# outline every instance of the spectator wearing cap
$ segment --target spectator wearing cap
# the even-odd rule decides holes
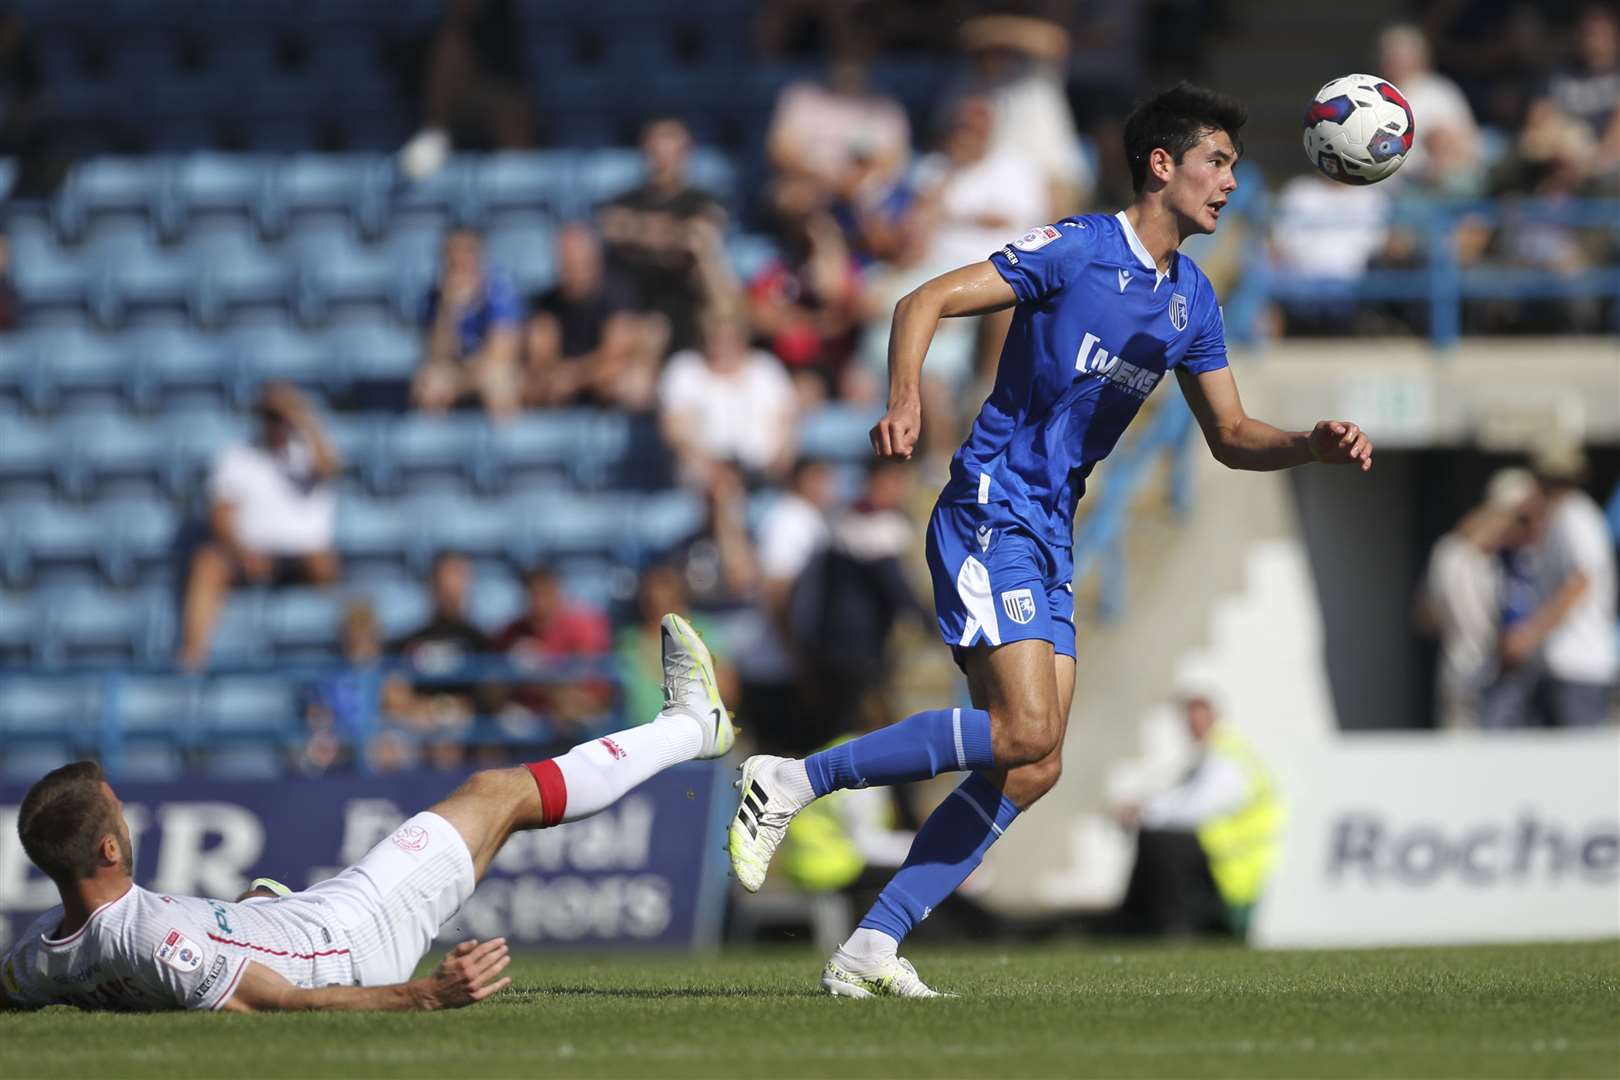
[[[330,585],[339,578],[339,562],[334,546],[336,498],[331,482],[341,468],[341,457],[327,438],[306,398],[288,384],[267,385],[257,409],[259,428],[255,441],[229,447],[215,461],[209,481],[209,539],[193,554],[182,610],[182,642],[177,661],[191,671],[206,664],[218,615],[232,584],[279,586],[294,584]]]

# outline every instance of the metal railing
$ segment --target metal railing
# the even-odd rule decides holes
[[[1424,307],[1430,342],[1442,348],[1454,345],[1463,331],[1463,304],[1474,301],[1610,300],[1614,305],[1609,327],[1620,334],[1620,199],[1507,198],[1495,200],[1394,200],[1378,227],[1412,234],[1417,239],[1418,265],[1411,268],[1371,268],[1349,279],[1302,276],[1275,265],[1265,243],[1276,223],[1272,200],[1264,195],[1249,201],[1243,213],[1252,227],[1244,240],[1244,275],[1225,303],[1225,316],[1231,339],[1247,345],[1257,341],[1260,314],[1268,301],[1299,305],[1326,303],[1406,302]],[[1607,235],[1606,262],[1572,273],[1514,263],[1511,259],[1490,255],[1466,266],[1457,258],[1458,232],[1464,224],[1492,229],[1594,231]],[[1343,219],[1289,219],[1289,228],[1345,228]]]

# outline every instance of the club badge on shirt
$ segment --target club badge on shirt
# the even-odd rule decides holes
[[[183,974],[189,974],[198,970],[202,965],[203,957],[201,949],[187,937],[177,930],[171,929],[157,947],[154,957],[160,962]]]
[[[1060,236],[1058,229],[1048,225],[1029,230],[1013,243],[1013,247],[1026,252],[1035,252]]]

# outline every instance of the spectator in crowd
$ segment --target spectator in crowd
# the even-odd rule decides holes
[[[621,679],[622,711],[627,718],[652,718],[663,706],[662,646],[660,620],[666,611],[690,612],[690,621],[714,656],[721,697],[728,701],[739,701],[735,673],[729,662],[731,648],[718,623],[706,614],[695,610],[681,572],[668,562],[659,562],[647,568],[639,578],[633,619],[615,634],[614,653]]]
[[[0,231],[0,333],[15,330],[20,326],[22,303],[12,278],[11,251],[8,234]]]
[[[860,396],[859,391],[843,384],[857,329],[860,276],[847,240],[831,213],[816,204],[811,187],[799,180],[787,180],[778,186],[778,209],[782,253],[749,284],[749,304],[754,330],[789,369],[805,403],[815,403],[831,396]]]
[[[1620,171],[1620,13],[1611,5],[1592,3],[1583,8],[1575,27],[1574,38],[1575,63],[1554,72],[1544,88],[1544,94],[1555,102],[1563,112],[1584,124],[1596,145],[1596,157],[1610,177]]]
[[[706,513],[700,527],[664,553],[662,561],[677,571],[695,609],[717,614],[745,610],[755,593],[759,580],[758,558],[748,526],[748,490],[744,474],[736,463],[722,458],[711,463],[703,489]],[[734,633],[728,621],[719,626],[726,639],[743,645],[746,640]]]
[[[963,405],[972,398],[977,354],[978,320],[972,317],[942,320],[930,344],[920,383],[924,416],[929,418],[922,431],[923,448],[936,472],[943,473],[949,458],[961,441]],[[860,303],[862,325],[857,357],[861,367],[878,386],[887,381],[888,346],[894,311],[900,300],[913,289],[956,266],[930,260],[931,222],[927,213],[911,212],[902,221],[900,245],[893,261],[877,266],[866,276]]]
[[[926,228],[931,240],[925,260],[930,265],[956,267],[982,261],[1025,231],[1052,220],[1050,194],[1033,159],[1023,155],[1020,143],[993,143],[993,130],[998,118],[986,98],[971,96],[960,99],[952,109],[940,152],[925,159],[918,167],[919,211],[929,223]],[[976,367],[985,373],[992,372],[1014,312],[1009,308],[982,317],[978,322],[979,338]]]
[[[1120,929],[1178,937],[1202,933],[1246,933],[1251,913],[1279,853],[1284,810],[1267,770],[1245,739],[1218,719],[1212,702],[1205,696],[1190,696],[1181,703],[1194,754],[1192,765],[1179,783],[1139,804],[1122,807],[1115,814],[1124,826],[1137,828],[1137,857],[1119,913]]]
[[[423,128],[402,151],[402,163],[408,176],[419,176],[436,170],[453,143],[476,148],[522,149],[533,144],[534,114],[525,80],[521,29],[511,0],[446,0],[444,18],[433,34],[426,56],[421,105]]]
[[[676,351],[695,347],[698,340],[696,316],[706,299],[696,265],[694,223],[707,222],[722,232],[726,224],[726,211],[712,195],[692,185],[687,174],[693,142],[690,133],[682,121],[668,117],[651,120],[642,131],[641,146],[646,165],[646,180],[642,185],[607,202],[598,210],[598,221],[612,267],[627,277],[634,287],[639,308],[661,314],[667,321],[670,347]]]
[[[406,680],[383,670],[381,633],[373,607],[366,601],[354,601],[344,610],[340,636],[340,647],[346,668],[321,678],[310,687],[305,712],[308,734],[301,764],[306,772],[319,773],[350,766],[363,754],[373,772],[399,771],[415,763],[414,743],[404,732],[415,706],[414,696]]]
[[[817,551],[827,542],[828,514],[837,502],[836,475],[831,464],[803,457],[794,463],[788,487],[773,500],[760,522],[757,534],[758,583],[750,610],[737,618],[728,637],[738,645],[735,659],[742,681],[739,708],[745,724],[772,753],[808,752],[830,737],[848,730],[847,721],[817,736],[809,731],[800,693],[802,664],[793,651],[788,607],[794,584]]]
[[[668,362],[659,386],[661,432],[676,456],[679,473],[688,484],[709,489],[717,462],[735,462],[751,484],[785,476],[794,454],[796,405],[792,384],[774,355],[749,348],[746,318],[735,305],[710,308],[702,318],[703,348],[675,354]]]
[[[1293,283],[1309,283],[1317,288],[1316,296],[1283,303],[1281,314],[1287,333],[1344,333],[1354,328],[1358,315],[1354,297],[1356,284],[1389,241],[1390,195],[1379,186],[1355,186],[1335,182],[1313,171],[1287,180],[1277,197],[1270,242],[1274,274]]]
[[[446,234],[439,280],[425,304],[424,321],[427,331],[423,358],[412,384],[413,401],[420,410],[443,413],[468,397],[477,397],[494,420],[509,418],[517,409],[520,307],[517,291],[505,275],[485,265],[482,237],[470,230],[456,229]]]
[[[916,531],[905,511],[912,472],[908,463],[879,460],[871,464],[863,493],[850,507],[830,512],[830,527],[795,576],[785,618],[797,663],[804,722],[800,737],[813,751],[832,737],[879,727],[892,722],[895,712],[887,703],[886,690],[891,673],[890,642],[895,623],[906,617],[932,632],[933,611],[922,602],[908,579],[905,566]],[[762,536],[762,562],[767,546]]]
[[[1503,554],[1525,547],[1534,541],[1542,515],[1542,497],[1532,474],[1523,468],[1500,469],[1489,481],[1484,502],[1470,510],[1432,548],[1416,604],[1418,626],[1440,639],[1435,691],[1436,725],[1448,731],[1480,727],[1484,691],[1498,676],[1499,641],[1506,586]]]
[[[961,24],[960,40],[973,72],[973,92],[985,101],[989,114],[983,126],[990,141],[987,151],[992,158],[1005,157],[1018,160],[1041,189],[1042,212],[1014,223],[1017,232],[1048,220],[1083,211],[1091,196],[1096,180],[1083,153],[1065,89],[1071,42],[1069,31],[1053,20],[1025,15],[997,14],[976,16]],[[1025,207],[1008,208],[1013,217]]]
[[[1398,175],[1406,182],[1415,182],[1442,191],[1453,185],[1465,186],[1468,175],[1478,175],[1483,162],[1479,131],[1470,103],[1454,82],[1432,69],[1428,39],[1416,25],[1398,24],[1387,28],[1379,35],[1379,72],[1402,91],[1416,119],[1416,139]]]
[[[412,727],[427,740],[429,761],[440,769],[460,766],[465,756],[465,738],[482,698],[477,681],[457,676],[467,663],[491,651],[488,637],[465,615],[473,578],[471,561],[457,552],[443,551],[435,558],[430,573],[431,616],[426,623],[391,646],[391,651],[401,656],[414,675],[413,700],[408,719]]]
[[[604,656],[611,648],[611,629],[605,614],[565,598],[560,578],[552,568],[541,566],[530,570],[523,579],[528,610],[496,635],[490,647],[520,669]],[[511,689],[500,717],[503,728],[512,736],[536,736],[540,730],[535,721],[546,721],[561,740],[572,744],[583,731],[613,708],[613,685],[599,678],[565,682],[521,683]]]
[[[339,562],[333,545],[336,501],[331,482],[343,465],[305,398],[289,384],[271,384],[265,388],[257,411],[259,431],[255,442],[228,447],[215,461],[209,481],[210,537],[193,555],[182,609],[182,642],[177,662],[193,671],[206,664],[217,616],[233,583],[274,586],[301,583],[328,585],[339,579]]]
[[[1558,727],[1584,727],[1602,724],[1612,718],[1612,699],[1620,673],[1620,633],[1617,629],[1615,546],[1599,504],[1581,488],[1586,472],[1585,458],[1576,444],[1561,443],[1544,446],[1535,457],[1534,468],[1547,503],[1547,521],[1537,563],[1539,602],[1534,611],[1503,635],[1502,654],[1508,664],[1530,664],[1538,659],[1543,681],[1540,696],[1546,722]]]
[[[558,284],[533,302],[524,330],[524,403],[532,406],[597,405],[643,413],[652,405],[659,358],[662,354],[661,334],[636,312],[630,288],[604,271],[601,248],[595,236],[586,225],[572,224],[561,229],[557,243]]]
[[[816,203],[825,207],[837,202],[860,204],[866,200],[868,190],[889,191],[902,174],[910,153],[910,129],[906,113],[898,102],[869,88],[867,48],[861,44],[849,44],[833,55],[824,81],[803,81],[788,86],[778,98],[767,134],[767,157],[774,171],[784,178],[808,183]]]

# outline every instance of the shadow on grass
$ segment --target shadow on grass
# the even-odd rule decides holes
[[[743,987],[728,988],[698,987],[687,988],[669,987],[664,988],[583,986],[562,985],[514,987],[510,995],[522,999],[556,997],[657,1000],[702,999],[747,999],[816,998],[826,997],[825,992],[818,989],[763,989]]]

